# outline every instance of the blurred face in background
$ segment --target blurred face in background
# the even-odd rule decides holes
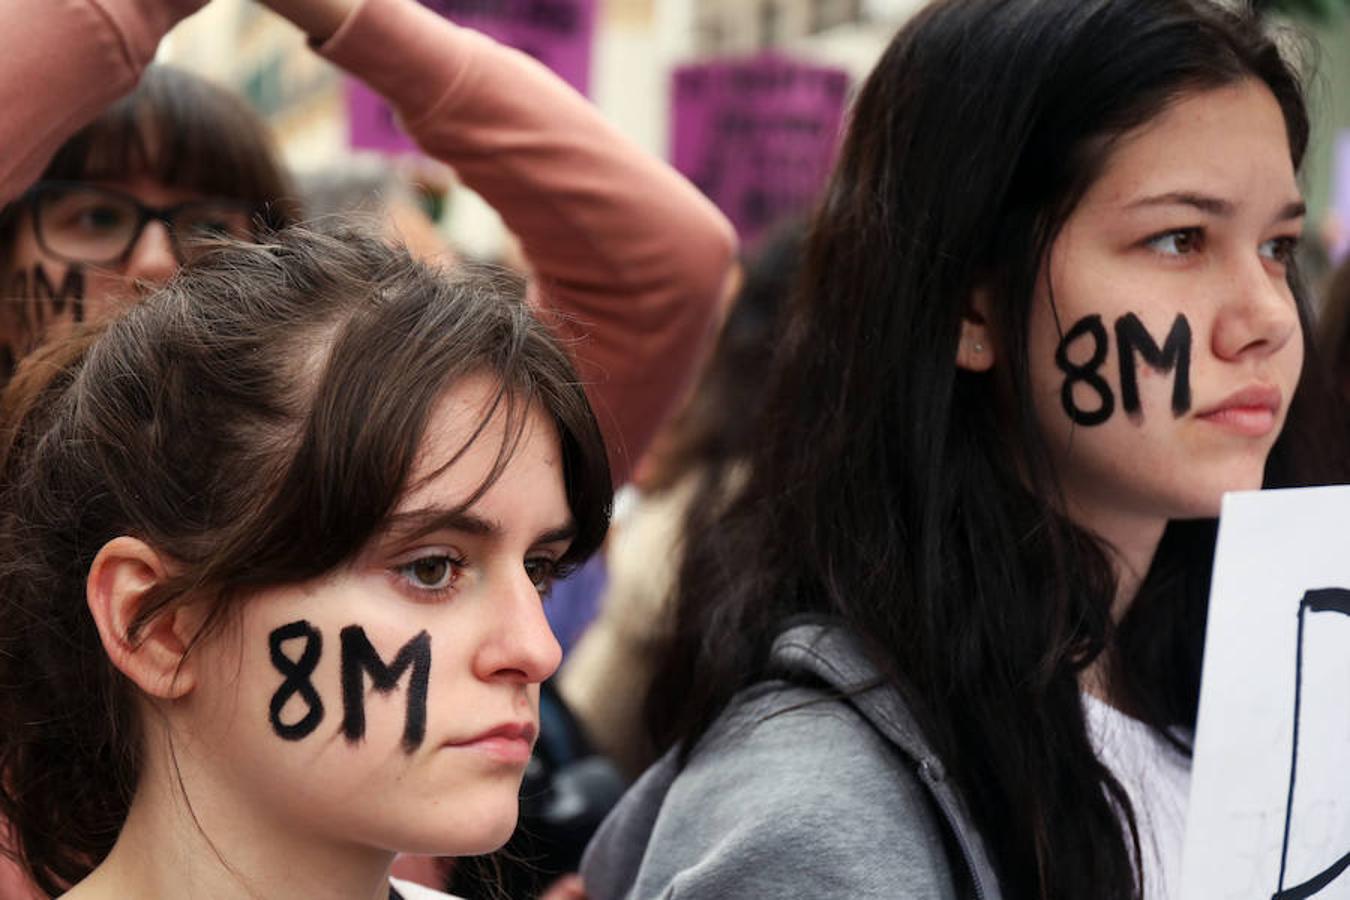
[[[192,253],[195,238],[216,236],[251,237],[251,211],[247,203],[208,196],[196,190],[165,185],[151,176],[141,175],[124,179],[81,182],[50,181],[37,184],[19,201],[12,242],[0,270],[6,302],[4,325],[0,338],[12,364],[43,340],[62,335],[79,322],[100,320],[169,278]]]
[[[146,68],[137,87],[56,150],[39,181],[0,212],[0,382],[6,379],[14,364],[41,341],[64,333],[81,322],[102,320],[171,276],[192,254],[192,238],[200,235],[251,238],[263,227],[278,228],[296,221],[295,191],[277,153],[268,126],[241,96],[192,72],[156,64]]]

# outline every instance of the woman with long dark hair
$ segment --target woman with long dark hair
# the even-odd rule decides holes
[[[806,269],[769,388],[748,483],[728,509],[694,524],[678,590],[677,634],[649,699],[648,719],[667,755],[640,781],[592,844],[583,870],[593,896],[1176,898],[1214,526],[1224,491],[1333,479],[1306,427],[1332,407],[1305,349],[1307,317],[1294,259],[1304,211],[1296,177],[1310,128],[1297,75],[1252,14],[1196,0],[939,0],[918,13],[893,42],[858,97],[842,156],[815,223]]]

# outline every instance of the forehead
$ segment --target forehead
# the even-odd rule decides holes
[[[1142,196],[1184,191],[1210,195],[1235,202],[1285,204],[1300,197],[1283,114],[1272,92],[1259,81],[1245,80],[1235,84],[1184,95],[1151,120],[1123,137],[1114,144],[1100,175],[1083,197],[1083,205],[1119,205]]]
[[[496,515],[517,515],[521,505],[549,520],[567,516],[560,443],[553,420],[538,403],[523,408],[520,399],[502,391],[500,383],[489,375],[473,375],[458,382],[444,393],[431,413],[409,482],[411,488],[399,504],[400,509],[457,505],[472,497],[485,483],[493,482],[472,507]]]

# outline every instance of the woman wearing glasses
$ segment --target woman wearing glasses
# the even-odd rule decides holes
[[[192,239],[220,236],[245,236],[251,234],[253,214],[249,204],[242,201],[196,197],[158,207],[141,202],[140,196],[158,192],[154,186],[132,192],[77,182],[48,181],[34,187],[29,193],[31,230],[25,237],[35,242],[41,254],[66,263],[108,269],[119,266],[141,270],[157,264],[179,262],[192,252]],[[141,241],[147,226],[154,222],[161,222],[170,254],[157,254],[152,251],[165,249],[164,242]]]
[[[385,94],[424,151],[452,165],[462,180],[492,203],[521,241],[534,272],[533,300],[558,312],[564,337],[582,339],[577,361],[606,433],[616,479],[622,479],[679,393],[708,331],[731,264],[734,241],[728,222],[685,181],[610,127],[590,105],[532,60],[469,30],[458,28],[411,0],[267,0],[266,5],[304,29],[321,54]],[[205,4],[197,0],[74,0],[54,7],[43,0],[15,0],[0,11],[0,32],[24,35],[26,45],[62,46],[76,69],[34,86],[22,54],[1,61],[0,201],[12,200],[0,215],[0,377],[41,340],[107,314],[172,274],[191,252],[191,236],[202,233],[246,237],[293,222],[298,216],[288,178],[278,162],[264,125],[236,98],[188,73],[147,65],[163,32]],[[139,86],[58,147],[60,139],[95,115],[89,97],[105,104],[139,80]]]
[[[274,154],[265,125],[235,96],[189,73],[155,66],[146,72],[135,93],[106,110],[99,119],[61,146],[38,182],[0,213],[0,264],[5,302],[0,320],[0,374],[8,376],[18,361],[42,341],[62,335],[78,322],[103,319],[145,288],[166,280],[190,254],[192,236],[214,233],[249,239],[257,228],[275,229],[295,219],[290,183]]]

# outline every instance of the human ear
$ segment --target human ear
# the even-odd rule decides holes
[[[972,295],[971,300],[962,318],[960,338],[956,355],[956,363],[959,368],[972,372],[988,372],[995,362],[995,356],[992,330],[989,324],[990,296],[985,288],[976,288]]]
[[[162,556],[143,540],[121,535],[101,547],[91,566],[86,585],[86,598],[104,648],[113,664],[148,696],[163,699],[177,699],[190,692],[195,681],[191,669],[183,664],[196,630],[195,616],[184,606],[176,604],[158,612],[133,635],[129,629],[156,588],[168,580],[170,572]]]

